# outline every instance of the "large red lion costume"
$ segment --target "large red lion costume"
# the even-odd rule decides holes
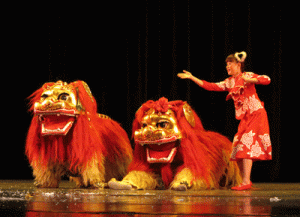
[[[97,114],[97,104],[86,83],[82,81],[78,81],[68,84],[61,81],[54,83],[47,83],[31,95],[30,109],[34,114],[29,130],[26,143],[26,154],[33,169],[33,174],[35,178],[35,185],[39,187],[58,187],[61,176],[65,175],[69,175],[71,180],[75,181],[78,187],[95,187],[99,188],[104,187],[104,183],[114,177],[121,179],[127,172],[128,166],[132,159],[132,149],[127,135],[120,125],[105,115]]]
[[[157,101],[149,101],[142,105],[140,109],[136,112],[136,117],[133,123],[133,135],[135,142],[135,147],[133,160],[129,167],[129,172],[121,182],[113,178],[108,184],[111,189],[154,189],[162,187],[169,188],[175,190],[184,190],[191,189],[195,190],[225,187],[230,187],[241,182],[239,170],[235,162],[229,160],[232,149],[232,143],[225,137],[216,132],[206,131],[197,115],[186,102],[180,101],[174,101],[168,102],[167,98],[162,98]]]

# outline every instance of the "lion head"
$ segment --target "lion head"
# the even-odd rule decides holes
[[[146,148],[147,160],[150,163],[172,163],[176,154],[182,138],[182,134],[174,111],[171,108],[174,106],[168,104],[167,98],[162,98],[155,104],[158,104],[146,111],[140,121],[139,120],[140,128],[134,131],[134,137],[135,143]],[[194,118],[191,114],[191,109],[188,104],[184,104],[184,113],[186,120],[190,122],[190,124],[194,125]]]
[[[71,84],[67,84],[66,82],[59,81],[55,83],[48,83],[43,86],[43,91],[40,96],[40,99],[34,103],[34,114],[38,116],[40,121],[41,127],[41,135],[45,136],[52,135],[66,135],[72,127],[76,118],[80,113],[83,109],[79,97],[78,88],[77,88]]]

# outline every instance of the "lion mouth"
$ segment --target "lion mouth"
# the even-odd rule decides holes
[[[41,122],[41,133],[43,136],[54,135],[61,135],[65,136],[69,131],[72,127],[75,121],[76,117],[74,114],[57,112],[54,112],[50,113],[40,113],[39,115],[39,119]]]
[[[164,138],[151,141],[151,140],[144,141],[138,140],[136,138],[135,142],[140,145],[145,147],[146,148],[147,160],[149,163],[171,163],[176,155],[177,151],[177,149],[180,143],[180,139],[176,136],[172,136],[168,138]]]
[[[175,156],[177,152],[177,145],[176,141],[172,142],[163,144],[165,145],[161,145],[153,144],[147,145],[146,149],[147,153],[147,161],[150,163],[171,163],[174,159]]]

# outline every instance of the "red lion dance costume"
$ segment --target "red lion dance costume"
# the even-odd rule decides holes
[[[114,177],[121,179],[127,172],[127,168],[132,159],[132,149],[126,132],[121,128],[119,124],[108,117],[97,113],[97,105],[94,97],[93,97],[87,84],[82,81],[78,81],[68,84],[61,81],[54,83],[47,83],[31,95],[31,106],[30,111],[34,111],[34,116],[29,129],[26,144],[26,154],[33,169],[33,174],[35,178],[35,185],[39,187],[58,187],[60,179],[62,175],[69,175],[71,180],[75,181],[78,187],[93,187],[100,188],[104,187],[104,183]]]
[[[157,101],[148,101],[137,111],[135,119],[133,123],[133,136],[136,144],[135,147],[133,160],[129,167],[129,172],[121,182],[113,178],[108,184],[111,189],[154,189],[163,187],[175,190],[185,190],[190,189],[194,190],[220,188],[221,187],[229,187],[241,182],[241,178],[236,163],[229,160],[232,149],[232,143],[226,137],[214,132],[204,130],[201,121],[197,115],[186,102],[180,101],[174,101],[168,102],[167,98],[162,98]]]

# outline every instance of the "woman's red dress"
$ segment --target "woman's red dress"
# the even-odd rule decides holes
[[[254,160],[272,160],[272,150],[269,132],[269,125],[266,111],[263,104],[258,97],[255,87],[255,84],[249,83],[246,84],[242,78],[243,73],[247,78],[255,78],[259,81],[256,84],[268,85],[270,82],[270,78],[264,75],[260,76],[250,72],[244,72],[235,77],[231,77],[219,83],[211,83],[204,81],[202,87],[207,90],[212,91],[228,91],[229,93],[226,100],[233,99],[234,101],[236,115],[236,119],[241,120],[238,129],[238,131],[233,140],[233,150],[231,156],[231,160],[251,159]]]

